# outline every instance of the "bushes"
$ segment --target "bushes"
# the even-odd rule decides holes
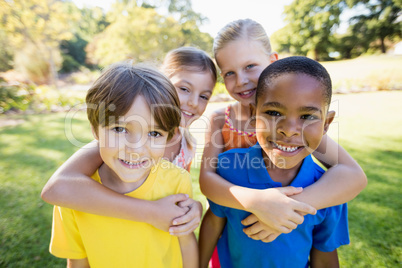
[[[85,92],[79,92],[63,90],[57,90],[47,86],[35,86],[31,84],[23,83],[7,84],[3,81],[0,81],[0,115],[11,111],[16,112],[34,112],[55,111],[63,109],[67,109],[75,105],[83,103]]]

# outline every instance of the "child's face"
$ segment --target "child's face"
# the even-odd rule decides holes
[[[264,157],[268,156],[272,163],[277,167],[287,169],[298,168],[305,157],[312,153],[319,145],[323,136],[326,132],[330,123],[333,119],[334,113],[330,112],[327,117],[327,108],[323,93],[322,84],[314,78],[301,74],[284,74],[272,80],[265,90],[265,94],[259,97],[256,109],[256,125],[257,139],[264,152]]]
[[[163,156],[167,139],[168,133],[157,126],[150,109],[144,97],[140,95],[135,98],[131,106],[130,110],[123,116],[117,119],[115,124],[104,127],[99,127],[98,137],[101,156],[104,162],[118,177],[114,176],[116,180],[120,179],[119,183],[123,182],[127,186],[131,186],[134,190],[143,183],[149,174],[151,169],[160,159]]]
[[[270,56],[266,52],[261,42],[257,41],[248,40],[244,38],[240,38],[240,39],[230,42],[220,49],[216,55],[217,63],[220,69],[227,90],[230,95],[244,106],[247,106],[255,101],[255,94],[259,76],[262,72],[269,64],[277,59],[277,55],[275,53]]]
[[[211,98],[213,89],[215,85],[215,82],[211,73],[207,71],[203,72],[187,71],[183,70],[175,73],[170,79],[177,91],[180,101],[182,120],[182,126],[187,127],[204,113],[209,100]]]

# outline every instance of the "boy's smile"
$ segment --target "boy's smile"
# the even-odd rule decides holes
[[[133,102],[129,111],[110,125],[105,127],[99,127],[98,136],[101,156],[104,162],[99,171],[103,184],[109,188],[121,193],[125,193],[130,192],[138,188],[146,179],[151,171],[152,167],[156,165],[164,153],[168,133],[160,129],[156,124],[146,100],[143,96],[138,95]]]
[[[323,93],[323,85],[316,78],[303,74],[286,73],[275,78],[270,81],[265,88],[264,92],[258,99],[256,110],[256,123],[257,139],[263,150],[264,158],[269,157],[269,159],[276,167],[284,169],[298,169],[304,158],[313,152],[318,146],[329,125],[333,118],[333,111],[327,118],[327,105]]]

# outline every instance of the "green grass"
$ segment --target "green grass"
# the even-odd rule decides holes
[[[339,249],[341,267],[402,267],[401,212],[402,208],[400,182],[402,171],[402,119],[400,105],[402,98],[402,91],[392,91],[342,95],[334,95],[333,100],[333,107],[339,115],[331,127],[330,135],[349,151],[365,170],[369,180],[368,186],[359,196],[349,203],[349,224],[351,244]],[[40,193],[43,186],[52,173],[77,149],[77,145],[90,141],[92,137],[85,115],[81,112],[75,116],[72,127],[66,126],[64,113],[55,114],[20,116],[16,118],[26,120],[20,125],[0,128],[0,267],[65,267],[65,261],[54,257],[47,251],[50,239],[52,206],[45,203],[40,199]],[[200,192],[198,183],[199,166],[195,163],[191,173],[194,190],[194,197],[205,204],[205,199]],[[72,135],[77,142],[73,146]],[[201,137],[197,137],[202,145]],[[214,109],[218,104],[213,104]]]

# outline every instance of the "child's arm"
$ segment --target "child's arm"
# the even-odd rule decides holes
[[[198,250],[197,241],[195,236],[194,233],[190,233],[190,234],[178,237],[179,240],[181,251],[183,263],[183,268],[198,268],[199,262]]]
[[[216,167],[218,156],[223,150],[223,139],[221,134],[221,130],[224,123],[224,113],[213,113],[210,119],[210,128],[206,133],[206,140],[200,173],[200,186],[202,193],[214,202],[220,205],[237,209],[245,210],[254,214],[262,221],[276,231],[283,233],[288,233],[303,221],[303,217],[299,215],[298,211],[309,214],[315,214],[315,209],[309,205],[287,197],[289,195],[300,193],[301,189],[292,187],[274,188],[263,190],[259,190],[242,187],[234,185],[216,174]]]
[[[89,268],[90,266],[87,258],[83,259],[67,259],[67,268]]]
[[[316,158],[330,168],[324,173],[320,180],[310,186],[305,188],[302,193],[293,197],[297,200],[308,203],[317,209],[320,209],[337,205],[348,202],[358,195],[363,190],[367,184],[367,177],[356,161],[338,144],[326,135],[325,135],[320,145],[314,153],[313,153]]]
[[[197,216],[199,223],[201,207],[197,205],[192,205],[190,211],[185,207],[180,207],[176,205],[178,202],[187,200],[188,196],[184,194],[172,195],[156,201],[149,201],[132,198],[115,192],[89,178],[97,169],[102,163],[99,153],[97,142],[93,142],[80,149],[61,166],[49,180],[42,191],[42,197],[44,201],[56,205],[94,214],[124,219],[136,221],[146,222],[164,231],[168,231],[172,224],[173,219],[177,219],[178,225],[170,230],[173,235],[182,235],[193,231],[198,226],[192,222],[189,224],[183,224]],[[184,215],[186,218],[179,218]]]
[[[317,182],[303,189],[302,193],[291,196],[296,200],[307,203],[318,209],[329,207],[348,202],[356,196],[367,184],[367,179],[365,174],[361,168],[353,158],[338,144],[326,135],[325,135],[320,145],[314,153],[314,156],[328,167],[330,167]],[[254,239],[261,240],[259,236],[263,234],[262,230],[268,230],[261,225],[254,224],[256,220],[252,215],[241,222],[246,226],[252,224],[252,226],[245,229],[245,233]],[[271,237],[276,236],[275,231],[271,231]]]
[[[208,265],[214,250],[217,244],[218,240],[222,233],[226,223],[226,218],[219,217],[214,214],[209,208],[204,216],[200,229],[199,238],[199,244],[200,268],[208,268]]]
[[[334,251],[330,252],[323,252],[318,250],[313,247],[310,253],[310,267],[313,268],[339,268],[339,261],[336,248]]]

